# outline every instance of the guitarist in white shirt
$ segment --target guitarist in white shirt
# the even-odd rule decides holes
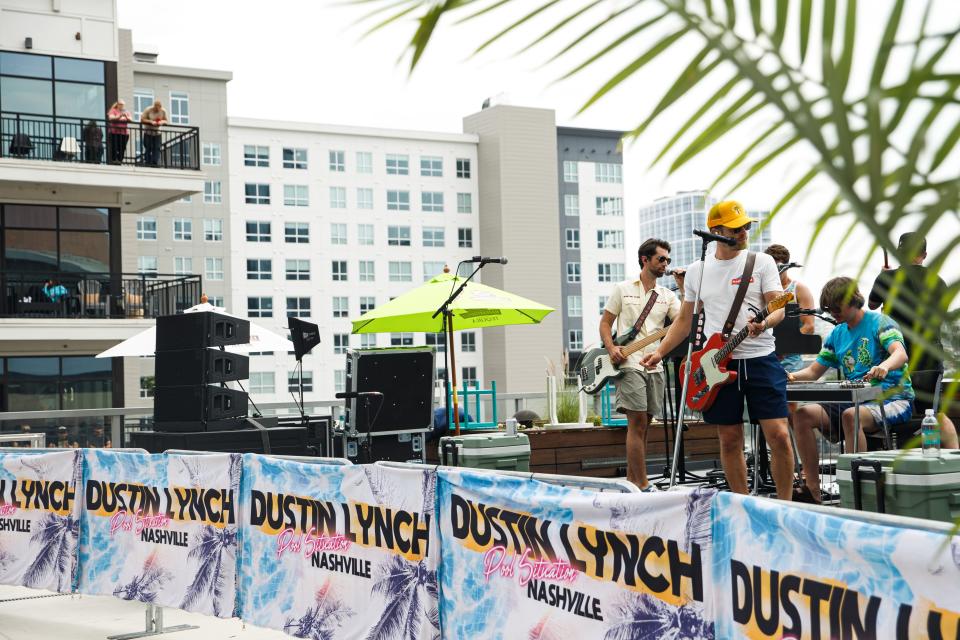
[[[641,244],[638,251],[638,259],[641,269],[639,279],[617,283],[606,304],[600,324],[600,336],[613,364],[619,366],[624,373],[616,382],[616,409],[627,416],[628,426],[626,440],[627,478],[643,491],[656,491],[655,487],[647,480],[645,455],[647,430],[651,417],[661,411],[664,390],[663,369],[659,365],[648,371],[640,366],[641,352],[624,355],[612,337],[612,325],[616,320],[618,337],[630,332],[649,304],[651,305],[636,337],[637,341],[663,328],[666,318],[675,319],[681,308],[680,301],[672,290],[656,284],[657,279],[663,276],[671,260],[669,256],[670,246],[666,241],[651,238]],[[684,277],[678,273],[675,278],[682,291]],[[653,350],[653,344],[645,350]]]
[[[752,419],[759,421],[771,453],[771,471],[780,500],[791,500],[794,460],[788,429],[785,373],[774,353],[775,344],[771,329],[783,320],[784,312],[780,308],[760,323],[749,322],[757,312],[783,294],[776,264],[771,256],[758,253],[744,300],[735,319],[731,335],[748,326],[749,335],[734,351],[728,369],[739,373],[734,382],[721,387],[712,405],[703,412],[704,421],[717,426],[722,464],[730,490],[746,495],[748,488],[744,455],[743,406],[745,399]],[[746,263],[749,229],[755,221],[746,216],[741,205],[734,201],[724,201],[712,206],[707,217],[707,225],[711,232],[738,241],[735,246],[717,243],[714,253],[707,254],[704,284],[700,291],[705,313],[704,338],[721,332],[732,307]],[[680,314],[657,349],[642,359],[641,364],[648,368],[656,367],[664,357],[689,335],[694,312],[694,301],[703,265],[698,260],[687,269],[685,297]]]

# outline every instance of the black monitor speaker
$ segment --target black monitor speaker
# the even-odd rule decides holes
[[[365,434],[372,421],[371,433],[402,433],[428,430],[432,428],[435,373],[435,352],[433,347],[414,347],[360,350],[350,350],[347,355],[346,386],[348,392],[376,391],[382,393],[382,406],[379,398],[366,396],[347,400],[345,416],[346,427],[349,432]]]

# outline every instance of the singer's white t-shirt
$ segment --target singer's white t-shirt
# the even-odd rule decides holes
[[[727,260],[718,260],[713,252],[707,255],[704,284],[700,291],[705,313],[704,339],[720,331],[729,314],[744,269],[747,253],[744,249],[737,257]],[[776,264],[770,255],[758,252],[750,282],[731,335],[736,333],[765,306],[764,294],[770,292],[783,293]],[[774,351],[775,343],[772,330],[768,330],[756,337],[748,337],[732,352],[735,359],[753,358],[768,355]],[[702,264],[699,260],[687,268],[685,280],[685,301],[694,301],[700,279]]]

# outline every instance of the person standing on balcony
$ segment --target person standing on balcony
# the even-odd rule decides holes
[[[112,105],[107,115],[108,125],[107,129],[108,139],[108,162],[113,165],[122,163],[129,137],[128,128],[128,123],[132,121],[132,114],[126,110],[124,100],[120,99]]]
[[[84,152],[84,161],[88,163],[100,164],[103,153],[103,134],[98,124],[91,120],[88,121],[83,130]]]
[[[156,100],[153,105],[143,112],[140,119],[143,130],[143,141],[145,157],[145,164],[158,167],[160,158],[161,138],[161,126],[168,123],[168,116],[160,100]]]

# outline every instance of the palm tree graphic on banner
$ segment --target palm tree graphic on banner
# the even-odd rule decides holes
[[[371,593],[386,596],[386,605],[380,620],[367,636],[367,640],[390,640],[395,639],[418,640],[420,632],[420,621],[425,613],[433,626],[439,631],[439,613],[435,604],[425,612],[425,602],[436,603],[438,592],[436,572],[428,569],[425,562],[411,563],[398,556],[395,556],[380,566],[378,581],[373,586]]]
[[[144,563],[142,573],[138,574],[128,583],[114,589],[113,595],[126,600],[133,600],[148,603],[154,602],[160,590],[167,581],[173,577],[171,573],[164,569],[157,560],[158,553],[155,551],[148,556]]]
[[[308,638],[312,640],[333,640],[335,630],[343,620],[354,615],[354,611],[347,607],[335,594],[329,578],[317,592],[315,599],[315,604],[296,620],[289,618],[284,626],[284,630],[298,638]]]

